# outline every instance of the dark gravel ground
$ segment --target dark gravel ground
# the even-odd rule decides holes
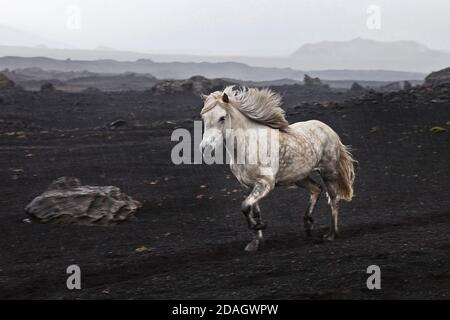
[[[321,200],[316,212],[317,228],[312,238],[305,237],[301,218],[308,202],[306,192],[300,189],[277,189],[261,205],[267,225],[265,247],[261,252],[249,254],[242,249],[251,236],[239,208],[244,193],[226,165],[172,165],[170,158],[172,143],[169,137],[176,126],[192,129],[192,119],[199,119],[200,99],[190,94],[155,96],[148,92],[96,93],[86,94],[17,92],[3,95],[0,106],[0,298],[7,299],[175,299],[333,299],[337,298],[354,299],[448,299],[450,294],[450,201],[449,132],[434,133],[429,130],[434,126],[450,127],[450,95],[433,93],[374,95],[327,107],[301,103],[301,98],[289,90],[284,90],[288,120],[293,122],[311,119],[322,120],[334,128],[346,144],[352,145],[359,164],[355,188],[356,196],[352,203],[342,203],[340,214],[341,237],[331,243],[320,240],[329,223],[325,196]],[[46,188],[52,180],[64,175],[79,177],[84,184],[115,185],[144,204],[134,220],[112,227],[94,227],[23,223],[25,205]],[[82,272],[82,290],[66,290],[66,267],[72,264],[80,265]],[[374,264],[381,267],[382,290],[369,291],[366,287],[367,267]],[[130,127],[116,130],[105,129],[105,124],[118,119],[125,119]],[[144,246],[147,250],[135,250]]]

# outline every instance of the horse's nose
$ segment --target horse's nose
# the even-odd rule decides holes
[[[202,140],[202,141],[199,146],[200,150],[200,152],[204,154],[210,152],[213,148],[214,150],[214,141],[215,141],[214,137],[210,137],[210,138]]]
[[[207,150],[208,150],[210,146],[210,142],[208,141],[202,140],[202,141],[199,146],[200,151],[202,154]]]
[[[200,152],[203,152],[203,150],[205,146],[204,140],[203,139],[199,145],[199,148]]]

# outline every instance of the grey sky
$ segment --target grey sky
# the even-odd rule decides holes
[[[258,55],[282,55],[291,53],[304,43],[328,40],[347,40],[358,37],[380,40],[415,40],[436,49],[450,50],[450,0],[386,0],[382,1],[348,0],[145,0],[0,0],[0,24],[33,33],[57,43],[64,44],[73,48],[92,48],[103,46],[119,49],[149,52]],[[378,31],[367,28],[366,23],[368,16],[366,11],[369,5],[378,5],[381,10],[381,27]],[[67,28],[72,4],[80,9],[80,28]]]

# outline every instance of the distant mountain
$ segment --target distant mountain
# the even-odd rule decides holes
[[[75,60],[69,59],[61,60],[42,57],[27,57],[0,57],[0,70],[9,69],[38,68],[49,71],[78,72],[86,72],[117,74],[130,72],[140,74],[150,74],[160,79],[186,79],[196,75],[201,75],[208,78],[228,78],[246,81],[270,81],[284,79],[299,81],[303,80],[305,72],[300,70],[295,70],[291,68],[256,67],[241,63],[233,62],[219,62],[215,63],[207,62],[167,62],[161,63],[148,59],[141,59],[134,61],[118,61],[109,59],[97,60]],[[323,71],[307,71],[312,76],[318,76],[325,80],[384,81],[423,80],[426,75],[419,73],[378,70],[325,70]]]
[[[188,55],[184,54],[157,54],[117,50],[113,48],[102,46],[90,50],[84,49],[68,49],[69,46],[50,40],[30,32],[0,25],[0,56],[45,57],[57,59],[90,60],[108,59],[122,61],[133,61],[141,59],[147,59],[163,63],[181,62],[200,63],[239,63],[254,67],[275,68],[288,68],[298,70],[389,70],[419,73],[428,73],[450,66],[450,51],[438,50],[431,49],[424,45],[413,41],[397,41],[385,42],[358,38],[348,41],[326,41],[302,45],[301,47],[290,55],[273,57]],[[280,77],[287,77],[286,73]]]
[[[208,78],[234,78],[244,80],[255,80],[264,81],[284,78],[299,79],[303,78],[304,72],[287,68],[275,68],[253,67],[240,63],[233,62],[211,63],[204,62],[202,63],[176,62],[170,63],[158,63],[148,59],[141,59],[134,61],[117,61],[109,59],[99,60],[60,60],[42,57],[27,58],[19,57],[0,57],[0,69],[40,68],[44,70],[59,71],[86,71],[98,73],[118,74],[130,72],[150,74],[160,79],[186,79],[196,75],[201,75]]]
[[[408,41],[382,42],[358,38],[353,40],[344,42],[331,41],[327,41],[311,44],[305,44],[296,51],[288,58],[290,62],[289,65],[294,68],[323,69],[366,69],[377,70],[375,69],[406,71],[423,72],[429,72],[433,70],[437,70],[450,65],[450,53],[434,50],[416,42]]]

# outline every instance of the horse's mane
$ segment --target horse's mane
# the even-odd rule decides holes
[[[254,121],[268,126],[277,129],[283,130],[287,128],[289,124],[285,117],[285,112],[281,107],[282,101],[281,96],[269,89],[246,88],[234,89],[234,86],[227,86],[219,96],[217,93],[210,94],[216,99],[220,97],[225,93],[229,97],[230,103],[246,116]],[[208,104],[204,105],[206,109]]]

